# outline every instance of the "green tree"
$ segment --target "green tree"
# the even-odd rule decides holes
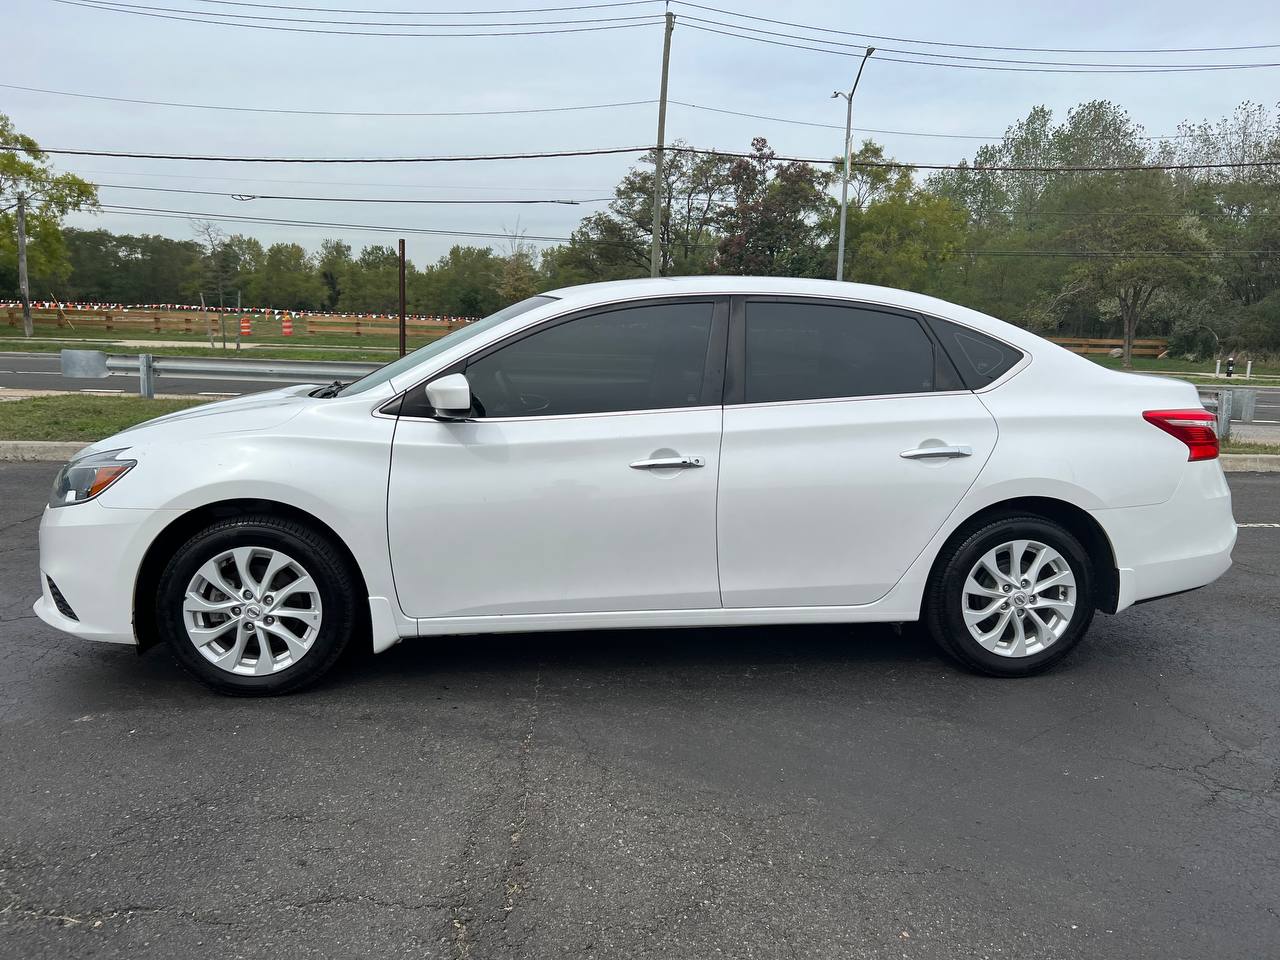
[[[323,306],[326,310],[333,311],[337,310],[342,300],[343,289],[352,268],[351,246],[340,240],[327,239],[322,242],[317,258],[317,267],[324,290]]]
[[[249,284],[249,301],[256,306],[268,306],[282,309],[317,310],[324,299],[324,285],[314,263],[303,247],[297,244],[275,243],[267,249]]]
[[[718,209],[717,224],[721,234],[715,267],[725,273],[779,276],[821,276],[827,261],[822,225],[831,201],[825,191],[832,176],[806,163],[777,161],[765,138],[753,138],[751,156],[734,160],[727,177],[733,201]]]
[[[55,172],[35,140],[18,132],[8,117],[0,113],[0,144],[10,147],[0,151],[0,283],[5,289],[17,292],[24,304],[23,318],[24,336],[33,335],[28,303],[29,297],[29,272],[50,279],[64,279],[70,269],[61,232],[61,221],[68,213],[94,206],[97,201],[96,187],[81,178]]]

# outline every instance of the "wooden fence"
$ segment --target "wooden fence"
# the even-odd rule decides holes
[[[1123,349],[1123,339],[1113,339],[1051,337],[1050,340],[1077,354],[1109,354],[1112,349]],[[1133,341],[1132,355],[1138,357],[1157,357],[1168,349],[1168,340],[1164,338],[1146,338]]]
[[[386,315],[320,314],[287,311],[278,313],[184,310],[157,310],[142,308],[32,308],[32,324],[70,331],[93,330],[122,333],[134,332],[198,334],[204,336],[218,336],[224,328],[228,336],[234,336],[243,317],[249,317],[253,332],[274,337],[281,335],[286,317],[292,325],[292,335],[298,337],[331,335],[352,336],[397,336],[398,318]],[[444,335],[470,322],[466,318],[413,316],[406,318],[406,331],[411,338],[428,339]],[[8,327],[22,327],[22,316],[20,308],[5,306]]]

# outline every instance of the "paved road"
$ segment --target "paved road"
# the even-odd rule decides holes
[[[137,394],[137,379],[132,377],[116,376],[103,379],[87,379],[63,378],[60,372],[60,359],[57,353],[0,352],[0,387],[49,390],[85,390],[97,392],[107,390]],[[224,378],[216,379],[193,379],[173,377],[157,377],[156,382],[157,393],[194,395],[208,393],[240,395],[284,386],[284,381],[269,380],[261,381]]]
[[[1280,529],[1243,528],[1233,570],[1211,589],[1099,619],[1086,646],[1050,676],[997,682],[960,672],[917,636],[883,629],[807,628],[540,635],[403,644],[304,695],[268,701],[221,699],[188,682],[163,650],[144,656],[59,636],[28,616],[35,580],[37,518],[53,467],[0,464],[0,954],[7,957],[250,958],[902,958],[1242,958],[1275,956],[1280,937],[1280,735],[1276,728],[1280,659]],[[1280,477],[1233,475],[1239,520],[1280,523]]]

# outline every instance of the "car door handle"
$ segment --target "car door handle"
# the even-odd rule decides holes
[[[696,456],[689,456],[685,457],[674,457],[636,460],[630,464],[630,468],[643,470],[650,469],[672,469],[699,468],[705,466],[704,458]]]
[[[921,447],[901,452],[899,457],[907,459],[953,458],[973,456],[973,449],[967,445],[947,445],[940,446]]]

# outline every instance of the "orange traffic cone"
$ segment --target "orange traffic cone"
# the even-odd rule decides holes
[[[245,337],[250,336],[252,332],[251,321],[249,316],[246,315],[241,317],[240,326],[240,333],[241,337]]]

